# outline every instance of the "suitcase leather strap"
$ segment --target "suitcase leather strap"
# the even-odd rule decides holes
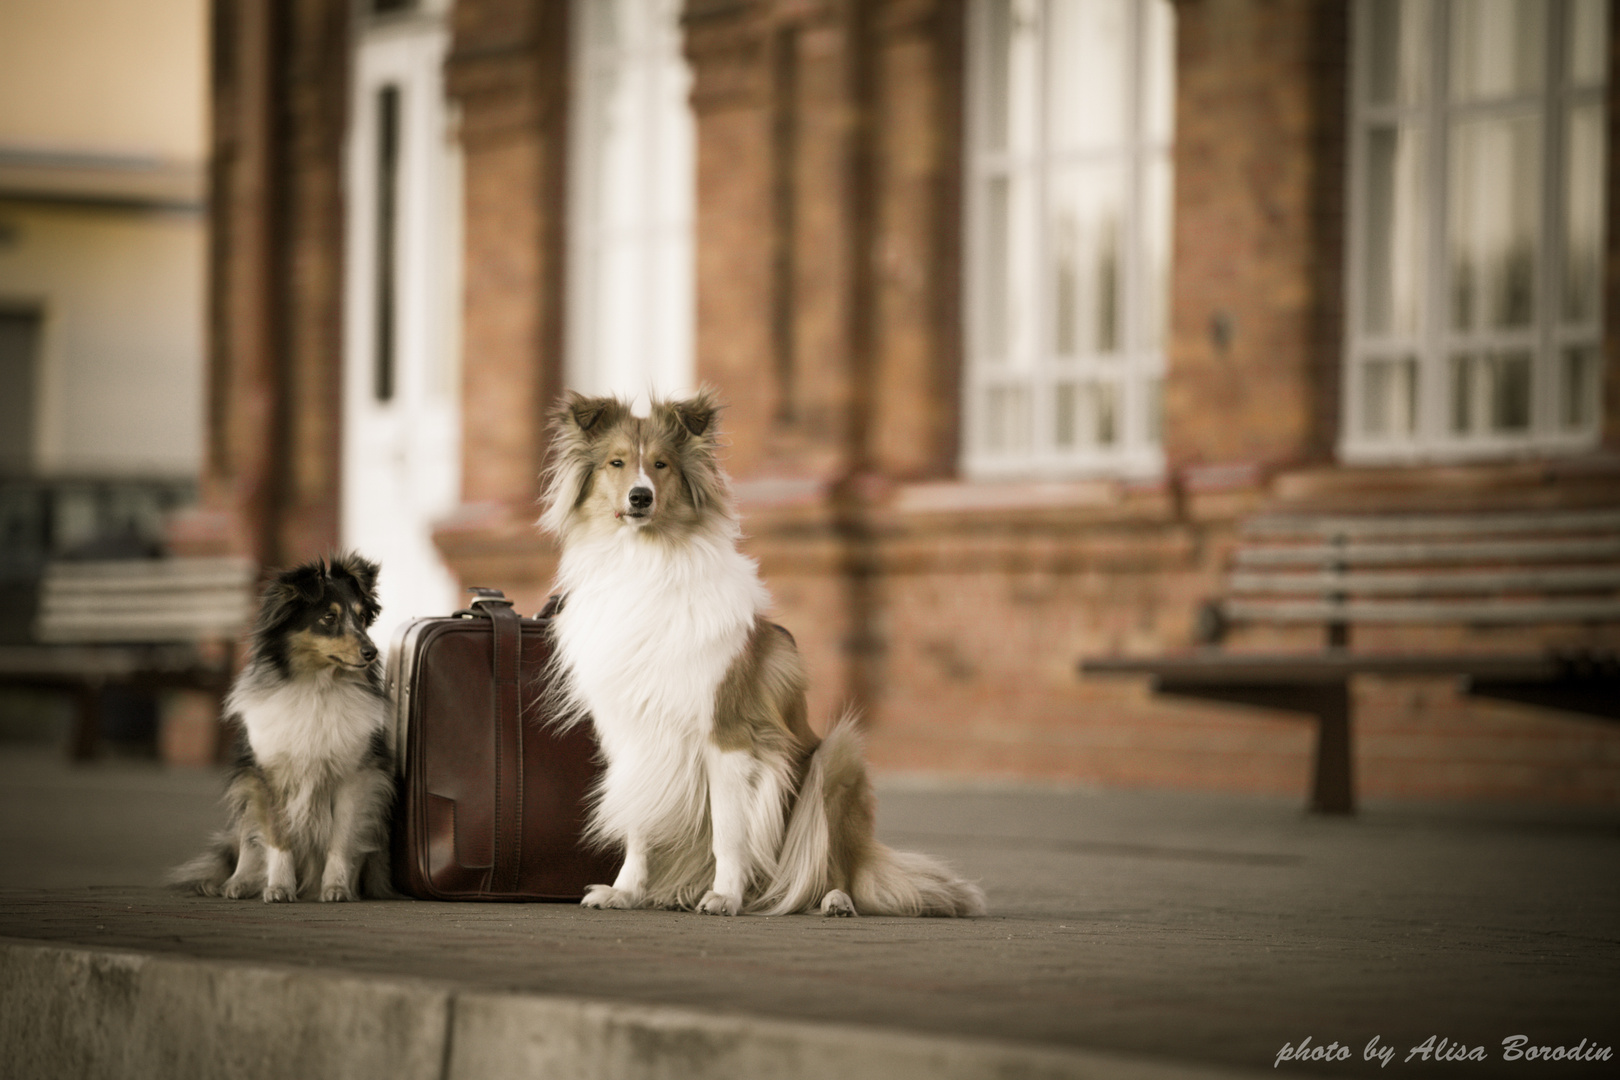
[[[523,743],[521,689],[521,622],[509,601],[496,602],[482,601],[476,607],[491,618],[493,630],[493,723],[495,735],[495,792],[492,891],[513,892],[517,890],[521,866],[523,771]]]

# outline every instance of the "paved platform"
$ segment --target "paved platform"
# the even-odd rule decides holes
[[[1348,1061],[1283,1063],[1302,1075],[1390,1075],[1440,1067],[1407,1051],[1431,1038],[1484,1049],[1485,1061],[1447,1064],[1448,1075],[1605,1075],[1615,1063],[1502,1061],[1502,1040],[1522,1033],[1532,1046],[1620,1047],[1620,812],[1372,806],[1352,820],[1306,817],[1296,800],[1073,790],[953,789],[890,782],[881,788],[880,835],[892,844],[943,855],[986,887],[992,915],[976,920],[713,918],[666,912],[593,912],[571,906],[391,902],[277,905],[176,896],[157,885],[164,868],[191,855],[218,821],[218,775],[112,762],[73,768],[52,754],[0,750],[0,1037],[10,1076],[749,1077],[1188,1077],[1270,1072],[1283,1046],[1349,1046]],[[1372,1039],[1395,1053],[1387,1069],[1363,1057]]]

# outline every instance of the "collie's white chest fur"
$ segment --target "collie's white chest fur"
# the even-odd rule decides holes
[[[608,764],[592,827],[608,837],[621,838],[633,832],[655,842],[683,842],[706,828],[707,786],[703,755],[712,729],[716,692],[769,598],[752,561],[736,551],[731,536],[701,536],[679,546],[650,541],[626,530],[567,548],[559,568],[559,584],[568,598],[554,625],[559,665],[574,705],[590,715]]]
[[[615,741],[627,724],[643,739],[654,729],[706,737],[712,720],[715,691],[769,599],[753,562],[736,551],[728,537],[700,537],[680,546],[651,542],[626,529],[613,536],[569,548],[559,566],[559,582],[568,599],[556,622],[558,650],[578,703],[592,713],[605,742]]]
[[[362,685],[324,675],[259,686],[246,679],[233,691],[227,708],[241,716],[249,745],[260,766],[290,775],[343,773],[359,766],[368,751],[374,732],[382,728],[386,718],[383,700]]]

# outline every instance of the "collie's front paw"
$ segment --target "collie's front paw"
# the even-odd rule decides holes
[[[823,916],[834,917],[854,917],[858,914],[850,896],[841,890],[833,889],[826,894],[821,903],[820,909]]]
[[[284,886],[272,885],[265,888],[262,896],[264,903],[288,903],[296,900],[293,890]]]
[[[581,902],[581,906],[600,909],[630,909],[637,906],[637,897],[631,893],[615,889],[611,886],[598,884],[589,886],[585,895]]]
[[[260,892],[261,888],[245,882],[232,879],[226,881],[221,891],[224,897],[232,899],[240,899],[247,898]]]
[[[733,916],[739,914],[741,907],[741,898],[736,896],[729,896],[712,890],[707,892],[695,909],[702,914]]]
[[[344,884],[330,884],[323,886],[320,898],[322,902],[351,902],[358,899],[354,891]]]

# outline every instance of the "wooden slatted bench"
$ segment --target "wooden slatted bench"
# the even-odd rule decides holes
[[[1620,719],[1620,664],[1611,627],[1620,627],[1620,508],[1592,510],[1482,514],[1268,515],[1246,521],[1221,595],[1198,612],[1196,651],[1157,658],[1086,658],[1079,665],[1084,675],[1149,675],[1156,693],[1304,712],[1315,717],[1318,735],[1310,806],[1321,813],[1353,812],[1350,680],[1359,675],[1456,675],[1469,693],[1575,711],[1598,717]],[[1376,626],[1499,628],[1578,628],[1581,646],[1548,652],[1363,651],[1353,648],[1353,629]],[[1249,627],[1321,626],[1324,644],[1317,652],[1228,650],[1227,644]]]
[[[0,647],[0,682],[75,692],[77,709],[71,753],[81,759],[94,755],[100,725],[101,690],[112,684],[146,689],[188,687],[222,694],[232,674],[236,644],[253,614],[257,568],[249,559],[196,557],[135,560],[65,561],[48,564],[41,581],[38,616],[33,631],[34,644]]]

